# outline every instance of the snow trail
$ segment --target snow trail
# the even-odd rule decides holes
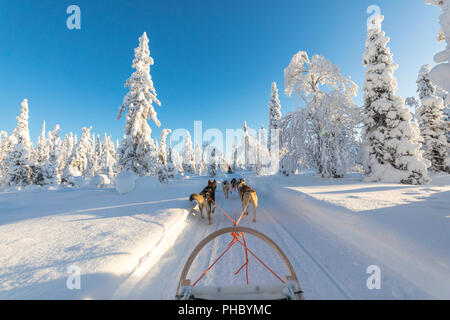
[[[294,188],[279,185],[271,178],[250,178],[249,183],[258,191],[259,201],[256,223],[252,223],[253,207],[249,208],[250,214],[243,217],[239,225],[249,227],[264,233],[277,243],[287,255],[293,265],[305,294],[306,299],[390,299],[445,297],[449,294],[446,289],[436,283],[437,279],[445,283],[450,280],[445,274],[446,265],[438,266],[420,260],[422,253],[411,256],[409,250],[399,251],[399,247],[393,243],[389,248],[383,239],[374,238],[373,232],[377,231],[378,226],[371,226],[364,217],[349,213],[342,208],[336,208],[323,201],[316,200]],[[219,229],[231,226],[231,222],[217,207],[210,226],[197,215],[187,217],[185,226],[171,248],[166,251],[156,265],[135,282],[134,287],[126,294],[119,297],[126,299],[173,299],[184,264],[194,247],[206,236]],[[216,266],[200,281],[198,285],[245,285],[245,270],[241,271],[237,276],[234,274],[243,263],[243,250],[237,246],[237,250],[232,248]],[[209,245],[203,249],[192,266],[190,276],[193,282],[222,253],[231,238],[223,237],[216,239]],[[262,258],[269,266],[283,277],[284,267],[278,257],[270,252],[262,241],[249,238],[247,242],[252,251]],[[216,192],[217,204],[233,218],[240,215],[241,205],[236,193],[232,194],[230,199],[226,200],[219,184]],[[261,284],[276,280],[253,259],[249,260],[249,276],[251,284]],[[366,269],[371,265],[381,265],[383,284],[382,290],[369,290],[366,283],[369,276]],[[407,270],[402,270],[413,260],[418,262]],[[421,271],[430,273],[420,279],[416,278]]]

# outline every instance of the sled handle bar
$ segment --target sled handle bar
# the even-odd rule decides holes
[[[292,265],[285,254],[277,244],[267,236],[260,232],[250,228],[237,226],[238,227],[229,227],[218,230],[209,235],[200,242],[194,249],[188,258],[182,271],[177,290],[177,297],[182,286],[190,286],[190,281],[187,277],[189,271],[195,259],[201,250],[210,242],[216,238],[224,234],[235,233],[241,232],[246,233],[253,235],[262,240],[275,250],[275,251],[284,263],[288,270],[290,274],[287,276],[287,280],[296,282],[299,290],[296,294],[299,300],[303,300],[304,299],[300,285],[294,269]]]

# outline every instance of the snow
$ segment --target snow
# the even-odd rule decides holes
[[[116,190],[119,194],[124,194],[132,192],[135,188],[136,175],[133,172],[129,171],[122,171],[122,172],[118,174],[114,181]]]
[[[447,39],[450,39],[450,4],[449,0],[425,0],[425,3],[431,5],[438,6],[442,9],[442,13],[439,18],[439,21],[441,28],[438,38],[441,41],[446,41],[447,45],[444,51],[437,53],[434,57],[434,61],[439,64],[434,67],[430,74],[430,77],[434,84],[438,85],[438,86],[447,91],[450,91],[450,48],[450,44]]]
[[[114,189],[74,188],[24,190],[17,192],[5,191],[0,194],[0,241],[2,248],[0,255],[0,299],[65,299],[110,298],[114,289],[125,280],[138,266],[146,261],[148,255],[160,242],[171,229],[172,225],[184,219],[188,213],[189,202],[184,198],[178,198],[174,195],[188,192],[185,187],[181,192],[176,185],[163,199],[162,192],[152,196],[147,189],[118,197]],[[67,268],[74,265],[81,269],[81,290],[70,290],[66,289]]]
[[[9,188],[0,192],[0,243],[4,244],[0,253],[0,299],[173,299],[182,267],[196,244],[213,231],[230,226],[230,221],[217,208],[210,226],[195,213],[190,214],[189,194],[200,191],[208,181],[204,176],[179,179],[162,186],[156,176],[137,179],[134,192],[119,196],[113,188],[94,188],[87,185],[79,188],[29,188],[19,191]],[[246,174],[247,182],[258,192],[259,204],[256,224],[245,215],[240,225],[253,228],[266,234],[280,246],[293,264],[307,299],[409,299],[450,298],[450,224],[449,216],[450,174],[432,174],[433,183],[423,186],[364,182],[362,176],[354,173],[343,179],[320,179],[313,174],[306,173],[289,177]],[[199,282],[199,286],[244,284],[245,273],[233,274],[243,263],[242,248],[235,247]],[[227,245],[230,239],[225,235],[206,247],[194,263],[189,276],[196,279]],[[248,236],[248,246],[277,273],[285,275],[285,269],[272,250],[256,239]],[[277,280],[254,259],[250,259],[250,284],[277,285]],[[232,216],[238,216],[240,204],[235,193],[226,201],[219,183],[216,193],[217,204]],[[370,290],[366,288],[367,268],[372,265],[380,266],[382,274],[381,290]],[[66,289],[67,269],[75,265],[81,269],[81,290]],[[231,176],[218,177],[230,180]]]

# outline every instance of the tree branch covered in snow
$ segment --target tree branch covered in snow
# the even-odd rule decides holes
[[[441,26],[437,39],[441,42],[442,41],[446,41],[447,43],[446,49],[438,53],[434,57],[434,61],[439,64],[433,68],[430,73],[430,77],[434,84],[442,88],[447,91],[450,91],[450,45],[449,41],[450,37],[450,0],[425,0],[426,4],[437,6],[441,8],[442,12],[439,18],[439,22]]]
[[[343,77],[338,67],[320,55],[314,55],[310,61],[306,52],[301,51],[294,55],[290,63],[284,72],[285,76],[285,93],[290,97],[295,93],[303,104],[296,112],[289,114],[281,121],[282,137],[283,144],[281,150],[280,172],[286,175],[294,173],[300,168],[316,168],[319,174],[324,177],[343,177],[351,166],[354,158],[357,130],[360,119],[360,111],[352,102],[351,96],[356,94],[358,88],[355,83],[348,78]]]

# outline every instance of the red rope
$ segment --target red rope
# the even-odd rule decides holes
[[[217,204],[214,200],[209,197],[208,198],[209,200],[223,212],[228,219],[232,222],[234,226],[238,226],[238,225],[244,214],[249,204],[250,198],[249,198],[245,207],[238,220],[236,221],[235,221],[230,217],[226,211],[219,206]]]
[[[214,261],[198,279],[194,282],[193,286],[195,286],[212,268],[228,251],[237,241],[240,244],[244,247],[245,257],[245,263],[236,271],[235,276],[246,266],[246,279],[247,285],[249,284],[248,271],[248,265],[249,261],[248,256],[248,251],[254,257],[278,279],[284,284],[286,283],[269,267],[259,258],[247,247],[246,240],[243,232],[238,233],[232,232],[231,234],[233,238],[228,245],[227,249]],[[222,211],[228,219],[232,222],[234,226],[238,226],[239,223],[245,213],[251,199],[249,198],[245,207],[238,220],[236,221],[231,218],[226,211],[219,206],[215,202],[215,201],[208,197],[210,201]],[[242,237],[242,243],[239,237]],[[233,205],[234,208],[234,202]]]
[[[251,254],[265,267],[277,278],[284,284],[285,284],[285,281],[284,281],[270,268],[260,259],[244,244],[238,239],[237,240],[238,244],[239,243]]]
[[[194,282],[193,286],[195,286],[209,271],[225,254],[236,242],[237,241],[235,237],[230,243],[225,251],[214,261],[200,277]]]

